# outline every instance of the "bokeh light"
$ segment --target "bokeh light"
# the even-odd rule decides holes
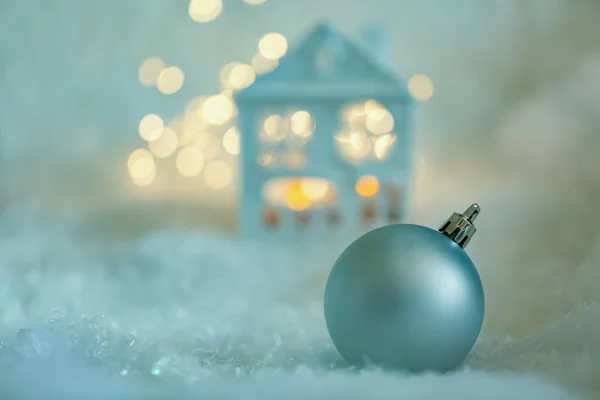
[[[387,109],[383,108],[374,108],[368,111],[367,111],[365,124],[367,128],[371,133],[376,134],[382,134],[389,133],[393,130],[394,126],[394,119],[391,113]]]
[[[238,64],[233,67],[230,72],[228,78],[228,82],[230,87],[237,90],[243,89],[249,87],[254,81],[256,77],[255,72],[251,66],[246,64]]]
[[[220,79],[222,87],[226,88],[230,88],[231,86],[230,81],[230,77],[231,71],[237,66],[241,64],[237,62],[232,62],[227,64],[221,69],[220,74]]]
[[[283,136],[283,119],[281,115],[277,114],[273,114],[268,116],[264,119],[262,132],[261,136],[264,140],[271,141],[276,141],[280,140]]]
[[[204,96],[200,96],[190,100],[186,107],[185,112],[186,119],[191,117],[196,116],[202,117],[202,108],[204,104],[204,103],[208,97]]]
[[[180,116],[173,118],[168,124],[167,127],[171,129],[177,135],[178,139],[178,145],[184,145],[185,143],[185,138],[186,126],[184,118]]]
[[[228,129],[225,133],[223,137],[223,147],[229,154],[236,155],[240,155],[240,136],[238,130],[234,127]]]
[[[243,0],[246,4],[253,5],[260,5],[265,3],[267,1],[265,0]]]
[[[355,163],[362,161],[370,154],[372,147],[372,143],[367,134],[361,131],[346,131],[334,136],[336,143],[336,147],[341,156],[347,161]]]
[[[222,161],[216,160],[218,161],[213,161],[207,165],[204,171],[204,178],[206,183],[210,188],[217,189],[222,189],[228,187],[232,180],[232,168],[226,163]]]
[[[204,165],[204,158],[202,152],[198,149],[194,147],[185,147],[177,153],[176,162],[176,166],[181,175],[188,177],[192,177],[198,175],[201,171]]]
[[[191,100],[188,104],[185,111],[183,119],[184,122],[183,129],[178,135],[179,139],[179,145],[186,145],[192,142],[203,132],[210,128],[210,125],[203,116],[203,108],[207,97],[199,97]]]
[[[294,211],[298,212],[307,210],[311,205],[311,199],[302,191],[299,181],[289,185],[287,189],[286,199],[286,203],[289,208]]]
[[[427,76],[423,74],[416,74],[409,79],[408,85],[408,89],[410,93],[413,98],[419,101],[427,101],[432,97],[434,92],[434,88],[432,80]]]
[[[382,160],[386,158],[389,153],[390,148],[396,140],[396,136],[391,134],[386,134],[377,138],[374,144],[374,153],[377,159]]]
[[[205,120],[212,125],[219,126],[224,124],[232,118],[234,113],[234,106],[232,100],[227,96],[223,94],[220,94],[209,97],[204,103],[202,109],[202,115]]]
[[[151,171],[149,175],[143,178],[132,178],[133,183],[137,186],[143,187],[149,185],[155,181],[157,174],[157,170],[155,166]]]
[[[362,103],[354,103],[356,104],[351,104],[345,107],[342,112],[345,122],[350,128],[355,129],[365,129],[365,119],[366,115],[365,108],[366,110],[366,105]]]
[[[331,190],[332,184],[331,182],[325,179],[321,178],[303,178],[300,182],[300,190],[312,201],[316,201],[324,198],[328,193]]]
[[[138,74],[139,80],[143,85],[148,87],[155,86],[157,82],[158,78],[161,73],[165,68],[165,64],[162,59],[156,57],[152,57],[147,59],[143,61],[139,69]]]
[[[288,43],[286,38],[281,34],[276,32],[272,32],[265,35],[261,38],[258,45],[260,54],[267,59],[272,60],[277,60],[284,56],[287,51],[288,47]]]
[[[375,195],[379,190],[379,181],[375,176],[371,175],[365,175],[360,177],[356,183],[355,189],[358,194],[363,197],[370,197]]]
[[[290,127],[293,133],[297,135],[302,137],[306,137],[310,136],[313,132],[314,128],[314,121],[310,113],[304,110],[300,110],[295,112],[290,119]]]
[[[189,4],[188,11],[190,16],[194,21],[199,22],[209,22],[213,20],[218,17],[221,12],[223,8],[222,0],[191,0]]]
[[[134,183],[139,186],[146,186],[153,182],[156,176],[156,167],[154,159],[151,153],[145,149],[137,149],[132,152],[128,158],[128,162],[127,163],[129,175]]]
[[[282,177],[271,179],[265,182],[262,193],[265,202],[271,206],[278,207],[286,207],[296,211],[303,211],[309,208],[332,205],[335,201],[337,197],[337,191],[335,185],[327,179],[315,177]]]
[[[185,75],[181,69],[177,67],[168,67],[161,72],[158,78],[157,85],[158,90],[163,94],[170,95],[175,93],[180,90],[183,85],[185,79]]]
[[[138,131],[141,138],[147,141],[152,141],[156,140],[162,136],[164,128],[164,122],[162,118],[155,114],[148,114],[141,119],[138,127]]]
[[[173,154],[176,149],[178,144],[178,140],[177,135],[173,130],[167,127],[164,130],[162,135],[156,140],[149,142],[148,146],[150,150],[155,157],[162,158],[166,158]]]
[[[396,140],[396,134],[392,132],[395,126],[394,116],[383,104],[376,100],[370,99],[363,103],[353,103],[346,106],[342,111],[342,121],[344,125],[340,133],[334,135],[336,142],[336,148],[339,153],[346,161],[354,163],[364,162],[367,158],[373,161],[381,161],[389,155],[391,147]]]
[[[251,63],[252,67],[257,75],[267,74],[275,69],[279,65],[279,61],[265,58],[259,51],[253,58]]]
[[[368,113],[377,109],[385,109],[385,107],[379,102],[373,99],[370,99],[365,102],[363,107],[365,113]]]

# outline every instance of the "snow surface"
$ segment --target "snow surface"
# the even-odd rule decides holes
[[[322,290],[333,253],[315,245],[309,249],[275,249],[195,232],[179,230],[160,230],[135,240],[105,241],[91,235],[92,230],[76,219],[40,220],[30,212],[7,209],[0,224],[0,367],[0,399],[59,399],[383,399],[568,399],[598,391],[599,349],[594,347],[600,334],[600,307],[582,302],[581,306],[549,328],[519,340],[484,334],[464,366],[456,372],[443,375],[406,376],[378,371],[352,371],[339,357],[329,341],[322,315]],[[300,262],[292,255],[302,252],[312,255],[309,261]]]

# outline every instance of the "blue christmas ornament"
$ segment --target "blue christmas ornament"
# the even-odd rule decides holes
[[[324,304],[325,318],[332,341],[342,356],[350,363],[360,366],[367,364],[411,372],[428,371],[448,371],[457,367],[473,347],[480,332],[484,316],[484,294],[482,284],[476,268],[464,249],[475,232],[475,228],[472,223],[481,210],[475,203],[462,214],[454,213],[438,231],[418,225],[400,224],[386,226],[367,233],[352,243],[341,255],[333,266],[325,288]]]

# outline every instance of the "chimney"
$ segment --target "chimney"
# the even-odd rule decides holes
[[[391,48],[388,30],[384,26],[376,24],[370,24],[363,27],[360,31],[361,41],[364,48],[368,50],[377,61],[383,66],[390,67],[392,62]]]

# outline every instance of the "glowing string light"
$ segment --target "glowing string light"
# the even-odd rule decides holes
[[[408,89],[410,93],[413,98],[419,101],[427,101],[433,96],[434,92],[434,88],[432,80],[427,76],[423,74],[416,74],[409,79],[408,85]]]
[[[270,60],[277,60],[284,56],[287,51],[288,47],[288,43],[286,38],[281,34],[276,32],[272,32],[265,35],[260,39],[258,46],[260,54],[264,57]]]
[[[191,0],[189,4],[188,11],[190,16],[194,21],[203,23],[211,21],[218,17],[221,12],[223,8],[222,0]]]

